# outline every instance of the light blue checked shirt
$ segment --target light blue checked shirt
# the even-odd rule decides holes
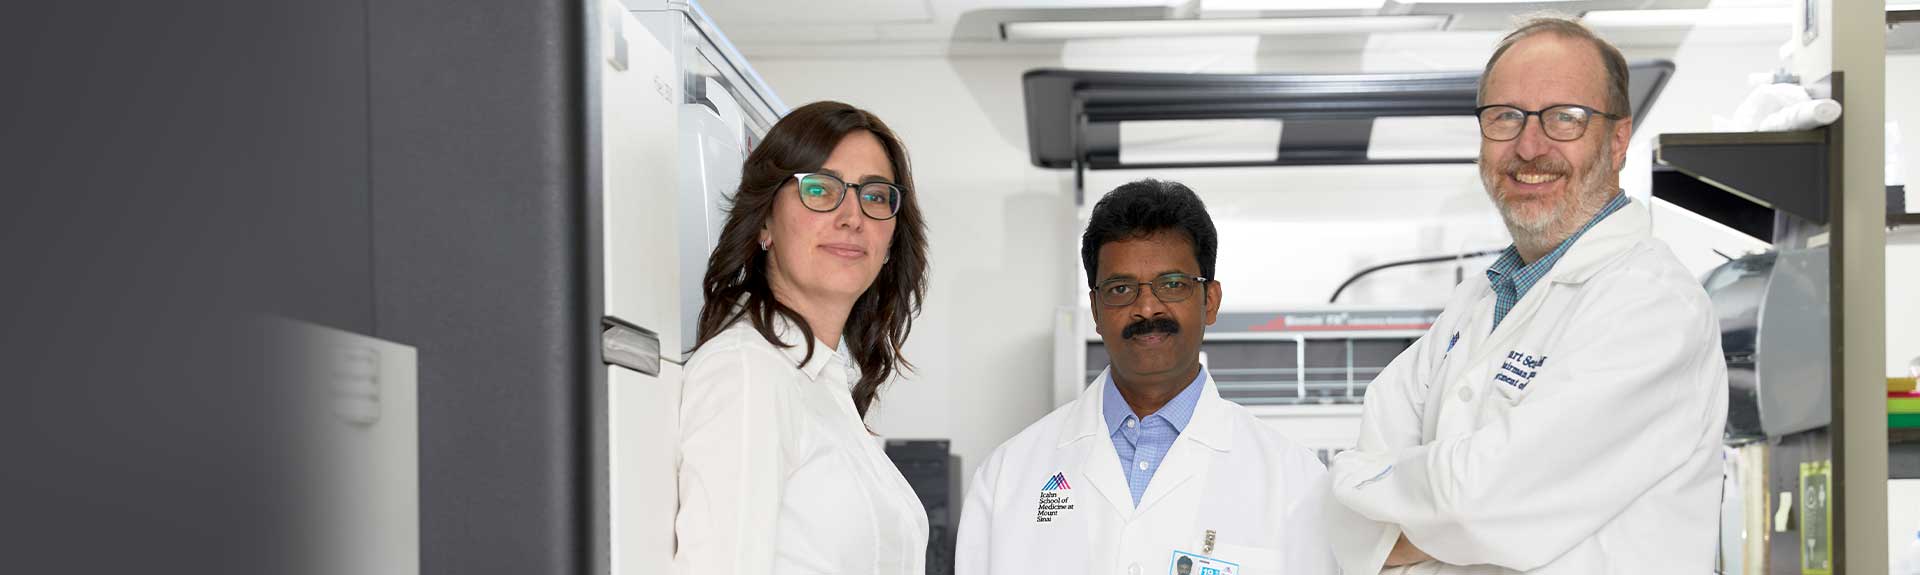
[[[1511,244],[1485,272],[1496,296],[1493,320],[1493,329],[1497,327],[1511,310],[1540,279],[1546,275],[1564,254],[1583,234],[1609,215],[1617,211],[1629,203],[1627,196],[1620,191],[1587,224],[1548,254],[1531,264],[1524,264],[1516,248]]]
[[[1138,505],[1154,474],[1180,434],[1191,419],[1203,389],[1207,374],[1204,366],[1188,386],[1153,414],[1142,420],[1138,418],[1120,394],[1110,374],[1105,382],[1102,405],[1104,419],[1109,428],[1110,436],[1126,476],[1134,503]]]

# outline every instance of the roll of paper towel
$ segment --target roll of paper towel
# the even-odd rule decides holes
[[[1773,113],[1760,123],[1759,131],[1786,131],[1807,130],[1831,124],[1840,117],[1842,110],[1839,102],[1829,99],[1820,99],[1795,104]]]

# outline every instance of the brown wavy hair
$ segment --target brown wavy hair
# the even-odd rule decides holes
[[[886,263],[874,281],[852,306],[843,334],[854,361],[862,371],[851,392],[857,412],[864,418],[880,387],[899,370],[913,367],[900,353],[925,296],[928,263],[926,229],[916,198],[907,152],[898,137],[874,114],[841,102],[821,101],[793,110],[777,123],[743,163],[741,184],[731,198],[728,216],[704,274],[702,307],[695,350],[738,321],[747,320],[768,342],[778,347],[789,347],[774,334],[776,314],[799,326],[808,347],[802,366],[813,357],[815,340],[811,326],[798,313],[774,297],[767,273],[767,253],[758,246],[758,234],[772,216],[778,192],[794,173],[818,172],[842,138],[860,129],[876,135],[886,152],[898,186],[905,189]]]

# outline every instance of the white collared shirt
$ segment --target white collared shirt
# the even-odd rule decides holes
[[[816,341],[812,358],[797,368],[807,353],[798,329],[782,319],[777,330],[784,341],[797,344],[784,349],[773,346],[745,321],[738,322],[701,347],[687,363],[680,417],[676,572],[691,574],[819,573],[897,575],[923,573],[929,526],[923,505],[857,414],[849,391],[859,372],[846,353]]]

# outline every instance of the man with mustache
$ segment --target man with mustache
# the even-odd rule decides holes
[[[1714,569],[1722,465],[1720,446],[1726,410],[1726,375],[1715,314],[1701,287],[1651,232],[1646,207],[1624,195],[1617,184],[1631,130],[1625,61],[1619,51],[1575,21],[1547,18],[1530,21],[1500,42],[1481,79],[1479,114],[1482,180],[1514,240],[1480,279],[1463,282],[1429,332],[1395,360],[1367,389],[1359,446],[1333,458],[1329,531],[1345,573],[1371,573],[1403,564],[1413,573],[1707,573]]]
[[[1147,574],[1330,573],[1335,566],[1319,525],[1326,494],[1324,467],[1310,451],[1295,445],[1239,405],[1222,399],[1199,359],[1202,336],[1220,308],[1223,291],[1214,271],[1218,235],[1202,201],[1179,183],[1145,180],[1122,185],[1097,202],[1083,236],[1081,252],[1089,284],[1088,304],[1112,364],[1076,398],[998,447],[975,473],[961,517],[955,567],[960,574],[1068,573]]]

